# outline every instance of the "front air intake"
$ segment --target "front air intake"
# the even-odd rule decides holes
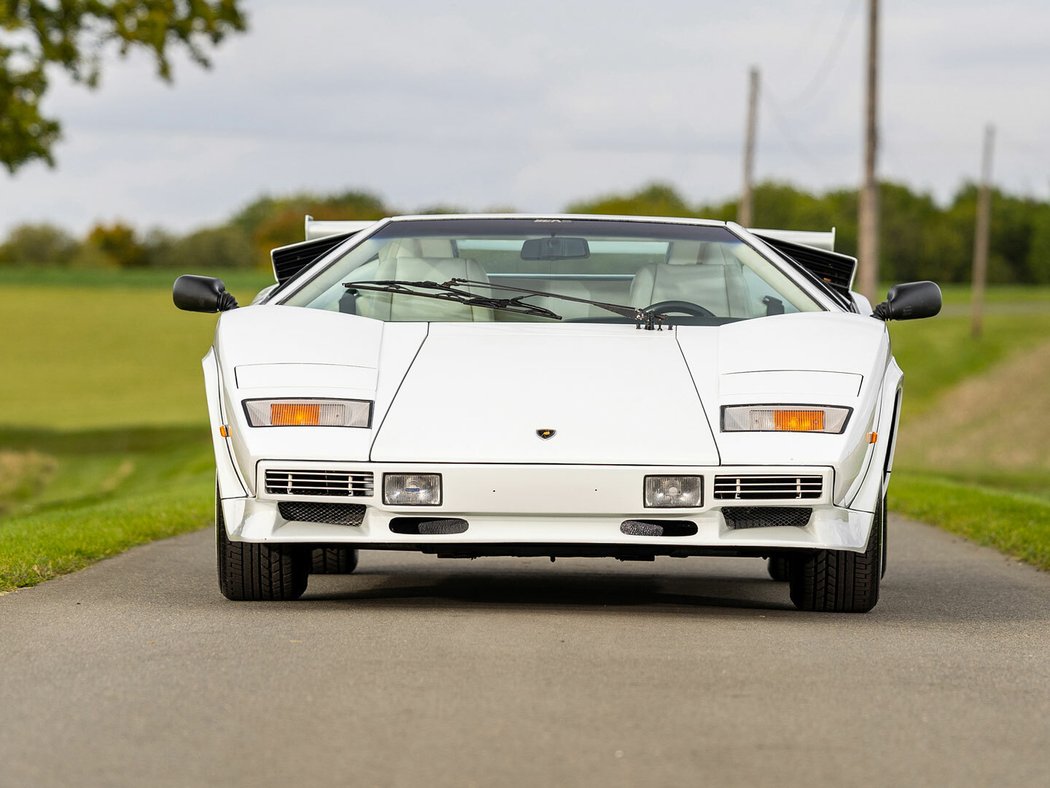
[[[282,286],[301,271],[318,260],[355,233],[349,232],[305,241],[277,248],[271,251],[271,258],[275,279]]]
[[[770,527],[803,527],[807,525],[813,510],[809,508],[785,507],[724,507],[722,513],[728,527],[734,529],[740,529]]]
[[[265,473],[265,490],[268,495],[369,497],[374,494],[374,480],[372,472],[359,472],[324,470],[309,470],[301,469],[283,470],[267,469]]]
[[[366,507],[362,505],[309,502],[297,501],[281,501],[278,505],[279,514],[286,520],[293,521],[348,526],[359,526],[363,523]]]
[[[394,517],[389,524],[390,530],[395,533],[409,535],[454,535],[466,532],[469,526],[466,520],[458,518],[431,518],[409,517]]]
[[[693,521],[627,520],[621,524],[620,530],[623,534],[631,536],[638,536],[654,538],[659,537],[679,537],[696,535],[698,531],[697,525]]]
[[[819,499],[823,493],[823,477],[819,475],[726,475],[715,477],[713,498],[717,500],[794,500]]]

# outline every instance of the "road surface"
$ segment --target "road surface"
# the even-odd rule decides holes
[[[1050,576],[926,526],[897,519],[891,522],[891,562],[879,606],[868,615],[807,614],[791,609],[785,585],[769,581],[757,559],[671,559],[625,564],[611,560],[481,559],[471,562],[397,553],[364,553],[357,575],[314,578],[302,602],[278,604],[227,603],[217,591],[211,534],[203,531],[133,550],[76,574],[0,598],[0,786],[367,785],[1050,785]]]

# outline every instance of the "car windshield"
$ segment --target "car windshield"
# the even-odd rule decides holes
[[[354,314],[386,321],[498,322],[553,322],[557,320],[620,323],[632,320],[591,301],[657,311],[676,323],[716,324],[783,313],[821,310],[821,306],[786,274],[724,227],[590,219],[465,219],[395,220],[324,267],[282,302],[289,305]],[[471,283],[457,286],[467,297],[446,294],[439,298],[416,295],[399,286],[395,292],[353,288],[353,283],[449,283],[454,279]],[[517,301],[540,309],[494,309],[486,300],[518,297],[515,288],[539,292]]]

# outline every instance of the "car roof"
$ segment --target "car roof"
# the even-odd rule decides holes
[[[394,222],[407,221],[432,221],[492,219],[569,221],[576,220],[618,222],[658,223],[679,224],[702,226],[719,226],[724,227],[732,223],[726,221],[683,217],[639,216],[599,214],[566,214],[552,213],[548,214],[528,213],[476,213],[472,214],[439,214],[401,215],[389,217],[386,221]]]

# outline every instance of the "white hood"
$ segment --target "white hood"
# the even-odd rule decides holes
[[[718,463],[718,456],[711,429],[673,331],[638,331],[631,325],[566,326],[434,323],[377,433],[370,459],[379,462],[562,463],[690,465]],[[537,430],[555,430],[547,441],[538,437]]]
[[[866,402],[877,396],[888,347],[884,324],[858,317],[791,315],[765,318],[719,327],[680,327],[676,330],[638,331],[633,325],[473,323],[389,323],[321,311],[280,306],[253,306],[223,315],[215,344],[224,379],[224,411],[232,426],[235,451],[248,476],[259,459],[368,460],[379,462],[527,463],[684,466],[755,462],[755,456],[776,456],[779,463],[812,456],[816,440],[830,462],[851,452],[857,435],[792,437],[717,433],[720,405],[779,400],[847,405],[868,413]],[[244,421],[241,400],[271,396],[366,398],[375,402],[371,429],[313,428],[305,430],[250,429]],[[556,433],[545,441],[536,432],[550,429]],[[858,422],[848,433],[866,428]]]

